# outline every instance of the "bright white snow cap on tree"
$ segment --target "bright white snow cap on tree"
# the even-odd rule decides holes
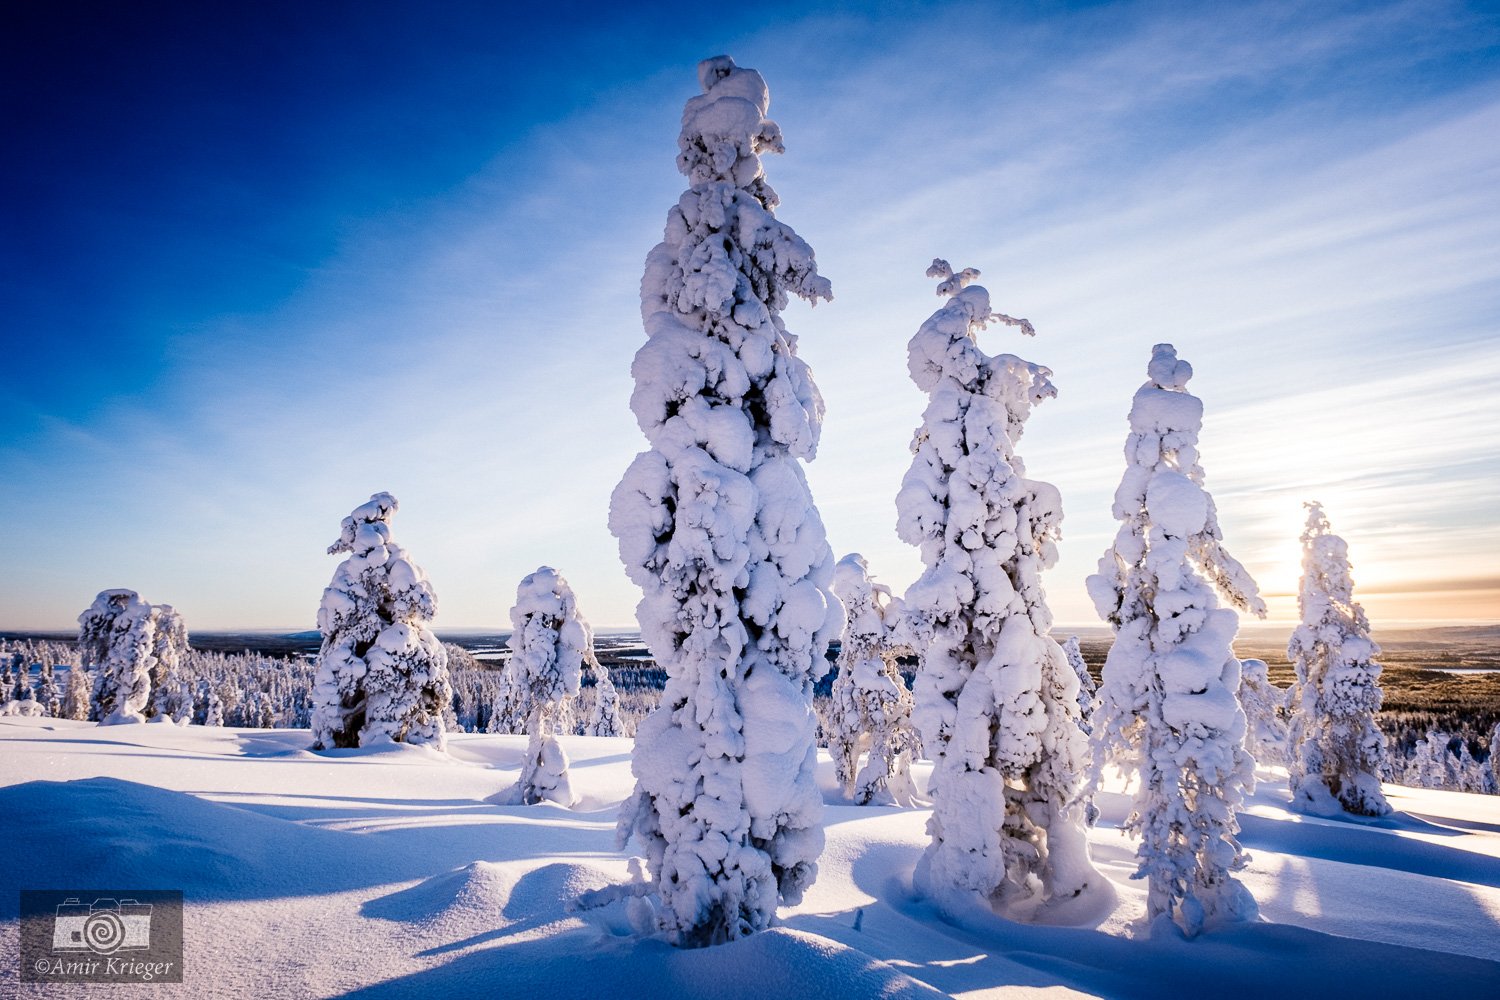
[[[568,777],[568,759],[555,736],[562,731],[567,701],[579,693],[584,662],[593,658],[592,630],[578,612],[576,598],[566,581],[551,567],[542,567],[522,580],[510,615],[513,631],[508,643],[513,652],[506,666],[509,681],[518,699],[518,713],[525,716],[529,744],[515,796],[524,804],[535,804],[545,799],[570,807],[576,801]]]
[[[314,685],[312,728],[315,749],[362,746],[389,741],[431,745],[440,750],[445,748],[444,714],[452,698],[447,673],[447,652],[427,624],[436,614],[435,595],[423,572],[391,538],[390,521],[399,505],[390,493],[377,493],[342,521],[340,538],[327,549],[330,554],[350,553],[338,567],[319,607],[318,624],[323,637]]]
[[[1309,502],[1307,522],[1302,537],[1303,569],[1298,598],[1301,622],[1289,641],[1288,654],[1297,674],[1292,697],[1292,749],[1288,766],[1293,809],[1327,816],[1343,812],[1379,817],[1391,812],[1378,780],[1386,752],[1384,737],[1374,720],[1381,704],[1379,648],[1371,639],[1369,622],[1361,605],[1353,599],[1353,584],[1346,542],[1332,532],[1320,503]]]
[[[1203,403],[1184,388],[1193,372],[1168,343],[1154,346],[1147,381],[1134,395],[1125,450],[1126,470],[1115,495],[1114,515],[1122,527],[1086,584],[1099,612],[1117,633],[1104,667],[1095,724],[1096,753],[1094,779],[1111,759],[1140,775],[1134,807],[1124,826],[1142,837],[1137,876],[1148,879],[1148,915],[1168,914],[1190,935],[1221,921],[1252,918],[1257,909],[1251,895],[1229,874],[1244,865],[1235,813],[1254,782],[1254,762],[1244,748],[1247,721],[1238,701],[1239,665],[1230,648],[1239,623],[1235,612],[1217,607],[1216,590],[1237,607],[1264,616],[1265,609],[1253,580],[1223,548],[1213,500],[1203,488],[1197,450]]]
[[[620,830],[643,845],[659,903],[657,925],[675,944],[704,946],[769,927],[779,901],[794,904],[813,880],[823,841],[810,687],[842,618],[831,592],[832,555],[798,460],[814,456],[824,405],[780,315],[791,294],[812,301],[831,297],[808,245],[772,214],[778,199],[763,177],[759,153],[782,150],[779,128],[767,118],[768,90],[760,75],[719,56],[698,65],[703,94],[686,102],[677,164],[692,184],[669,212],[663,240],[648,255],[641,290],[646,342],[634,357],[632,409],[652,447],[634,460],[612,496],[609,524],[629,576],[645,593],[636,611],[644,638],[669,677],[661,704],[638,729],[633,760],[637,789],[623,807]]]
[[[1073,898],[1103,881],[1089,864],[1077,794],[1087,748],[1079,725],[1078,680],[1059,645],[1048,636],[1052,621],[1039,574],[1055,562],[1062,510],[1055,486],[1028,478],[1015,448],[1033,405],[1056,395],[1048,369],[1007,354],[989,356],[977,345],[977,332],[995,320],[1032,335],[1031,323],[992,312],[987,290],[971,283],[979,271],[954,272],[946,261],[935,260],[927,273],[948,301],[924,323],[909,343],[909,371],[930,399],[911,447],[914,457],[897,499],[899,537],[920,547],[926,570],[906,594],[906,611],[921,662],[915,683],[916,717],[927,753],[933,756],[931,842],[915,872],[918,887],[952,911],[978,900],[1021,918],[1040,906]]]

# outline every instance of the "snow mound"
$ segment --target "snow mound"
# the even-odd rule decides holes
[[[181,889],[198,899],[261,898],[284,895],[300,886],[310,890],[358,884],[359,844],[349,835],[291,823],[187,794],[106,776],[64,782],[36,781],[0,788],[0,817],[27,817],[25,823],[6,823],[6,840],[12,849],[0,853],[0,884],[17,887],[54,885],[61,873],[68,884],[164,886]],[[15,895],[6,893],[0,904],[12,916]]]
[[[597,890],[615,881],[611,875],[588,865],[558,862],[528,869],[515,863],[496,863],[479,861],[430,878],[408,888],[367,902],[360,911],[365,916],[408,924],[452,938],[492,932],[498,927],[524,921],[543,924],[563,919],[569,903],[589,891]]]
[[[502,982],[508,996],[544,996],[551,1000],[595,1000],[600,997],[692,997],[696,1000],[773,1000],[812,997],[837,997],[841,1000],[914,1000],[947,996],[882,961],[817,934],[777,927],[708,949],[677,950],[658,941],[597,941],[589,930],[577,931],[474,953],[435,969],[386,982],[347,994],[349,1000],[381,1000],[418,996],[471,995],[475,989],[489,991]]]

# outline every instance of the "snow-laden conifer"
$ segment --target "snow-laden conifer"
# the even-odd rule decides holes
[[[223,703],[216,691],[209,690],[206,696],[205,716],[203,726],[222,727],[224,723]]]
[[[911,720],[912,698],[898,669],[894,635],[901,611],[900,602],[893,599],[889,588],[871,580],[866,560],[857,553],[846,555],[836,566],[832,589],[844,607],[846,622],[842,633],[837,675],[833,685],[827,737],[837,776],[846,796],[859,805],[874,803],[910,806],[917,800],[917,790],[910,773],[910,763],[921,745]],[[860,758],[868,752],[868,759],[861,769]]]
[[[669,677],[660,706],[639,726],[633,757],[636,790],[623,807],[620,830],[643,845],[658,902],[657,925],[670,940],[685,947],[727,941],[770,926],[779,902],[795,904],[813,879],[823,842],[811,684],[841,619],[830,591],[833,557],[799,462],[815,456],[823,403],[780,315],[792,294],[810,301],[831,297],[809,245],[773,215],[778,199],[763,176],[760,153],[782,151],[780,130],[767,118],[768,92],[761,76],[720,56],[699,64],[702,92],[684,107],[677,166],[691,184],[668,214],[663,240],[648,255],[641,291],[646,340],[634,359],[632,409],[652,448],[634,460],[611,498],[610,527],[630,578],[646,592],[637,610],[644,639]]]
[[[623,720],[620,713],[619,696],[607,669],[598,662],[597,657],[591,655],[584,666],[594,681],[594,702],[586,728],[586,734],[598,737],[618,737],[626,735]]]
[[[102,591],[88,610],[79,615],[79,653],[83,666],[94,665],[96,675],[90,715],[103,724],[142,722],[151,698],[152,678],[165,668],[175,668],[187,646],[187,634],[180,615],[168,605],[151,605],[132,590],[119,589]]]
[[[1238,696],[1247,720],[1246,748],[1259,764],[1285,764],[1287,760],[1288,726],[1282,715],[1289,693],[1271,683],[1268,665],[1261,659],[1247,658],[1241,661],[1241,677]]]
[[[444,649],[428,624],[436,614],[435,595],[423,572],[391,538],[390,521],[399,506],[390,493],[378,493],[343,520],[339,539],[328,548],[329,554],[350,553],[336,570],[317,614],[322,638],[314,687],[311,725],[315,749],[344,748],[393,741],[445,748],[444,715],[451,697]]]
[[[48,716],[56,717],[60,715],[62,703],[62,690],[59,686],[55,675],[55,666],[50,662],[42,662],[41,667],[41,673],[36,697]]]
[[[92,705],[92,697],[95,685],[87,669],[82,666],[70,666],[65,686],[60,717],[71,720],[84,721],[89,719]]]
[[[1500,794],[1500,722],[1497,722],[1492,729],[1489,740],[1488,751],[1489,786],[1490,794]]]
[[[572,729],[571,700],[578,695],[585,662],[594,659],[592,629],[578,611],[576,597],[564,578],[552,568],[543,566],[523,579],[518,587],[516,601],[509,614],[513,631],[508,643],[512,653],[506,668],[529,739],[527,752],[516,791],[516,799],[527,805],[549,800],[568,807],[576,801],[568,776],[568,758],[555,737]]]
[[[1087,735],[1092,733],[1092,716],[1094,708],[1096,686],[1081,650],[1078,637],[1074,634],[1061,644],[1065,655],[1079,682],[1078,700],[1080,716],[1080,728]]]
[[[1114,497],[1113,514],[1122,525],[1087,586],[1098,611],[1116,633],[1102,672],[1099,708],[1095,716],[1095,777],[1111,761],[1139,775],[1135,802],[1124,827],[1141,837],[1138,876],[1148,880],[1148,916],[1170,915],[1188,935],[1229,920],[1251,919],[1258,910],[1252,896],[1231,874],[1246,862],[1236,837],[1236,813],[1254,782],[1254,760],[1245,749],[1246,718],[1236,696],[1241,668],[1230,647],[1239,625],[1235,611],[1217,606],[1216,591],[1237,608],[1264,616],[1264,605],[1248,572],[1224,550],[1213,499],[1204,488],[1198,450],[1203,403],[1185,389],[1193,370],[1168,343],[1154,346],[1146,380],[1133,399],[1125,448],[1126,470]]]
[[[1353,599],[1353,587],[1346,541],[1333,533],[1320,504],[1309,502],[1307,522],[1301,537],[1303,573],[1297,597],[1301,622],[1289,641],[1288,654],[1297,674],[1291,702],[1291,750],[1288,767],[1293,809],[1314,814],[1336,814],[1342,811],[1369,816],[1382,816],[1392,811],[1380,788],[1380,775],[1386,751],[1384,736],[1374,722],[1381,703],[1379,648],[1370,637],[1370,627],[1362,606]]]
[[[1032,334],[1030,323],[993,313],[987,290],[971,283],[977,270],[954,271],[938,259],[927,272],[948,301],[922,325],[908,346],[909,371],[930,400],[912,445],[914,457],[897,499],[899,537],[920,548],[926,571],[906,593],[906,612],[921,661],[914,686],[915,714],[926,753],[933,758],[931,841],[915,873],[918,887],[947,906],[975,896],[1018,917],[1045,903],[1070,899],[1103,882],[1088,860],[1077,791],[1087,749],[1079,724],[1078,680],[1059,645],[1049,637],[1052,621],[1039,574],[1055,562],[1062,512],[1056,487],[1028,477],[1015,449],[1033,405],[1056,395],[1048,369],[1008,354],[989,356],[977,345],[976,334],[994,320]]]

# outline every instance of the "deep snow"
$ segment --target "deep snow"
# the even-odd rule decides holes
[[[141,725],[109,728],[52,719],[2,718],[0,736],[0,938],[7,955],[17,953],[17,890],[83,884],[183,889],[187,898],[185,984],[131,988],[131,996],[329,996],[725,997],[1004,996],[1500,996],[1500,798],[1384,786],[1396,814],[1373,822],[1333,821],[1290,813],[1284,772],[1267,770],[1241,821],[1252,861],[1242,878],[1260,902],[1262,921],[1186,940],[1168,924],[1143,937],[1144,888],[1131,878],[1134,846],[1119,833],[1127,799],[1117,787],[1100,796],[1102,819],[1088,835],[1095,862],[1117,890],[1118,904],[1087,927],[1024,926],[977,913],[949,923],[911,893],[911,873],[925,843],[926,810],[841,805],[826,751],[818,758],[828,840],[816,882],[800,906],[782,911],[783,926],[719,948],[684,952],[633,935],[624,902],[574,913],[569,906],[585,892],[629,879],[627,859],[613,848],[617,807],[632,787],[629,740],[564,736],[579,806],[497,806],[484,801],[517,780],[526,737],[452,734],[449,755],[409,745],[312,753],[309,732]],[[0,996],[107,996],[112,988],[21,985],[13,960],[0,963]]]

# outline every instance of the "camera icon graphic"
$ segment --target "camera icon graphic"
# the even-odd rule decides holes
[[[101,955],[110,955],[119,951],[146,950],[150,948],[150,924],[152,905],[141,903],[134,899],[96,899],[93,904],[83,904],[78,897],[70,897],[56,907],[52,952],[91,952]]]

